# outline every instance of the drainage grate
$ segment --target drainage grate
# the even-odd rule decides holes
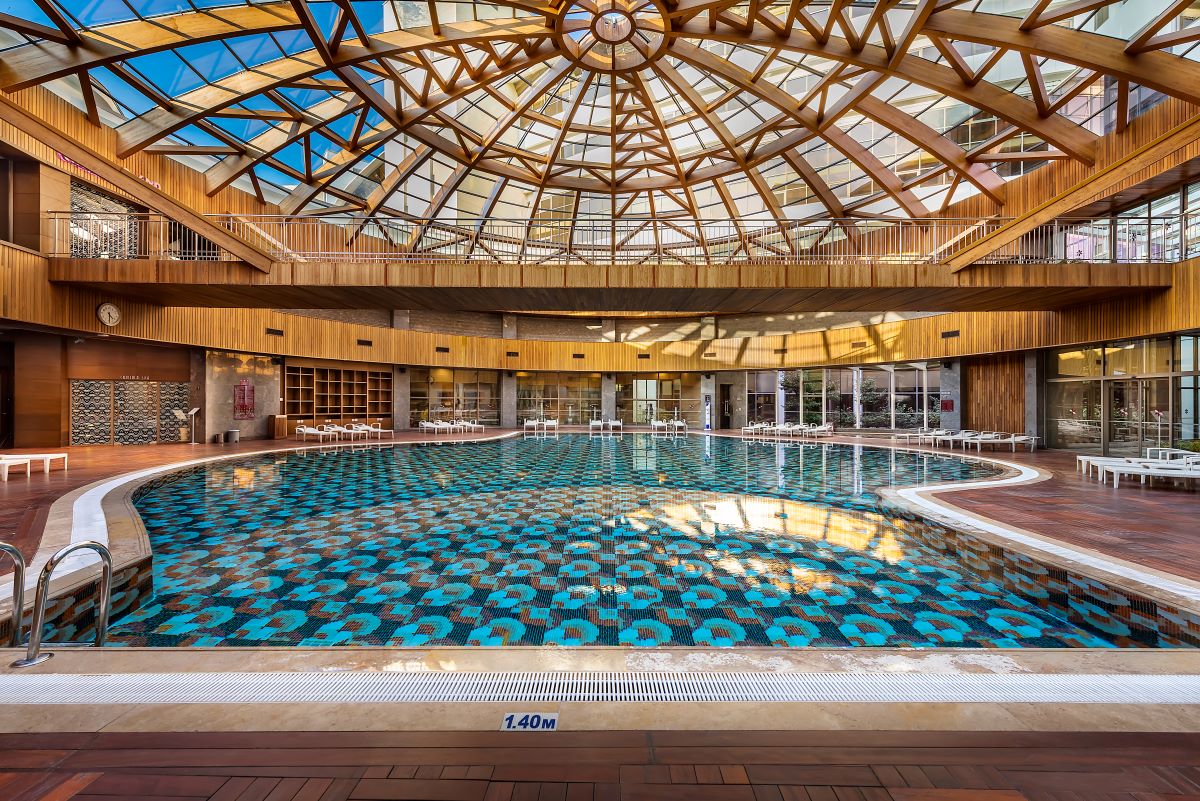
[[[0,704],[356,703],[449,702],[740,702],[833,702],[1190,704],[1200,697],[1200,675],[888,674],[704,672],[678,673],[578,672],[335,672],[327,673],[220,673],[77,675],[0,675]]]

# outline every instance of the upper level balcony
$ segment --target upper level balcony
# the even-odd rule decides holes
[[[757,312],[816,310],[967,310],[1048,309],[1171,285],[1172,264],[1200,253],[1200,221],[1181,216],[1151,220],[1120,218],[1059,219],[1022,233],[958,271],[948,263],[955,254],[1003,231],[1009,219],[836,219],[809,221],[746,219],[700,220],[687,219],[411,220],[353,217],[209,216],[209,238],[160,215],[64,212],[47,215],[45,238],[52,242],[51,280],[94,287],[166,305],[338,308],[362,307],[553,311],[557,310]],[[230,235],[263,254],[270,269],[249,267],[212,241]]]
[[[839,265],[936,265],[1005,227],[1008,218],[962,219],[857,218],[816,220],[641,218],[406,220],[394,218],[209,215],[210,222],[269,255],[276,262],[451,264],[476,262],[509,265],[693,265],[697,266],[834,264]],[[1159,218],[1106,217],[1057,220],[1034,228],[975,262],[982,265],[1037,264],[1167,264],[1200,255],[1200,215]],[[237,261],[207,238],[159,214],[134,215],[87,212],[50,212],[46,219],[54,257],[81,259],[159,259],[193,261]]]

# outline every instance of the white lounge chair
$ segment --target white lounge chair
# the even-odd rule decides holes
[[[1152,468],[1158,467],[1167,468],[1190,467],[1200,467],[1200,454],[1189,453],[1187,456],[1174,455],[1170,458],[1150,458],[1142,459],[1130,457],[1107,457],[1091,455],[1081,455],[1077,457],[1077,469],[1081,468],[1085,475],[1089,476],[1095,467],[1097,478],[1102,482],[1106,481],[1106,472],[1109,467],[1121,467],[1136,466]]]
[[[623,431],[623,421],[616,419],[606,421],[606,424],[611,431],[619,430]]]
[[[936,444],[937,437],[954,433],[952,430],[939,428],[926,431],[920,434],[917,439],[919,444],[926,444],[927,441],[931,445]]]
[[[524,431],[536,431],[543,426],[543,421],[537,419],[529,418],[524,421],[523,428]]]
[[[454,427],[444,421],[423,421],[419,421],[419,428],[424,434],[436,435],[440,433],[444,433],[449,434],[454,432]]]
[[[458,426],[465,432],[469,431],[472,432],[484,430],[484,425],[475,420],[468,421],[464,419],[455,419],[454,425]]]
[[[604,420],[594,419],[589,421],[588,426],[589,433],[597,431],[603,432],[606,424]]]
[[[943,435],[935,436],[933,440],[935,445],[939,447],[949,445],[952,449],[956,443],[962,443],[979,435],[982,432],[971,430],[964,430],[957,432],[951,432]]]
[[[360,437],[364,439],[368,438],[368,433],[363,430],[338,424],[327,425],[325,429],[335,432],[340,437],[344,436],[352,441]]]
[[[1109,464],[1100,467],[1102,473],[1112,473],[1114,489],[1119,488],[1119,480],[1121,476],[1133,475],[1140,476],[1142,483],[1158,478],[1199,480],[1200,476],[1200,464],[1181,464],[1177,465],[1163,464],[1155,465],[1131,463],[1125,465]]]
[[[323,441],[326,439],[337,439],[336,432],[326,430],[322,428],[303,425],[298,425],[295,430],[296,435],[300,436],[305,442],[309,435],[316,437],[318,441]]]
[[[964,450],[970,445],[975,445],[980,453],[984,444],[991,445],[994,451],[994,444],[1008,435],[1000,432],[976,432],[973,436],[965,437],[961,440]]]
[[[22,457],[18,455],[11,455],[0,459],[0,480],[7,481],[10,470],[14,467],[24,467],[27,477],[31,475],[31,464],[33,460],[29,458]]]
[[[687,421],[682,419],[677,419],[670,421],[672,429],[677,432],[687,433],[688,427]]]
[[[362,432],[368,440],[371,436],[375,436],[380,439],[384,433],[394,437],[394,431],[391,429],[384,429],[377,424],[373,425],[352,422],[347,427],[356,431]]]
[[[8,455],[0,454],[0,460],[23,460],[27,459],[36,462],[41,462],[43,471],[47,473],[50,471],[52,461],[62,459],[64,471],[68,468],[68,453],[23,453]]]
[[[832,423],[826,423],[821,425],[812,427],[807,430],[806,435],[814,437],[820,437],[831,436],[834,432],[834,427]]]

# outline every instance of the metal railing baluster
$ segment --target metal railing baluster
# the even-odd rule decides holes
[[[213,215],[209,219],[238,236],[270,250],[277,258],[356,262],[481,260],[515,264],[558,264],[567,265],[776,264],[800,261],[836,265],[860,263],[903,264],[934,264],[990,235],[1010,221],[1003,219],[923,219],[861,218],[802,221],[784,220],[705,220],[685,218],[471,219],[457,221],[376,219],[365,225],[362,218],[349,216],[288,218],[283,216]],[[981,263],[1166,263],[1188,257],[1193,222],[1185,215],[1160,218],[1061,218],[1035,228],[984,258]],[[49,229],[54,231],[52,256],[103,259],[155,258],[230,259],[230,255],[200,235],[155,213],[134,215],[82,212],[48,212]]]

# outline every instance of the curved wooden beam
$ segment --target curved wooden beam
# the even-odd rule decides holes
[[[1023,130],[1031,131],[1083,163],[1094,164],[1097,135],[1059,115],[1043,117],[1032,102],[986,81],[969,86],[953,68],[910,55],[893,68],[890,55],[884,48],[869,44],[856,51],[846,40],[831,36],[825,44],[809,33],[793,31],[789,36],[772,39],[772,46],[831,59],[882,72],[959,100],[972,106],[989,112]],[[710,40],[752,46],[762,45],[759,36],[719,22],[712,30],[693,21],[676,31],[677,39],[672,49],[682,40]]]
[[[929,213],[923,204],[879,158],[855,139],[835,125],[821,131],[820,120],[812,109],[802,108],[790,94],[777,85],[755,81],[750,72],[690,42],[676,41],[672,46],[670,54],[709,74],[715,75],[743,91],[751,94],[783,111],[809,130],[819,134],[832,146],[860,168],[903,208],[911,216],[924,216]]]
[[[315,181],[297,187],[281,207],[285,214],[291,215],[298,212],[322,191],[326,191],[337,179],[389,141],[406,132],[419,140],[425,139],[414,127],[440,109],[479,90],[485,85],[500,78],[555,57],[558,52],[547,47],[533,55],[513,61],[501,68],[488,69],[475,80],[464,83],[445,93],[431,94],[423,104],[414,104],[396,112],[398,121],[394,126],[356,148],[340,151],[329,158],[330,165],[322,170]],[[438,141],[426,143],[443,152],[448,152],[460,161],[469,161],[470,157],[458,148],[447,148]]]
[[[329,64],[316,49],[256,66],[253,70],[239,72],[214,83],[200,87],[177,98],[171,108],[152,109],[119,128],[118,155],[125,158],[166,136],[208,115],[280,86],[317,75],[330,69],[330,63],[342,68],[349,68],[366,61],[439,46],[460,46],[476,44],[489,49],[495,41],[531,41],[544,44],[552,34],[538,21],[500,20],[444,24],[436,35],[430,27],[401,31],[390,31],[374,36],[369,46],[342,44]],[[502,60],[489,56],[494,64]],[[518,54],[514,52],[509,54],[510,59]]]
[[[77,32],[79,41],[75,44],[50,40],[24,45],[8,51],[0,62],[0,88],[10,92],[80,72],[99,68],[123,59],[217,39],[254,34],[263,34],[297,28],[300,24],[289,2],[282,1],[251,5],[211,8],[105,25]]]
[[[1200,104],[1200,63],[1159,51],[1150,51],[1134,54],[1126,52],[1127,43],[1121,39],[1055,25],[1046,25],[1025,31],[1016,18],[992,14],[948,10],[935,13],[927,20],[924,30],[939,36],[1046,57],[1140,84],[1174,97]]]

